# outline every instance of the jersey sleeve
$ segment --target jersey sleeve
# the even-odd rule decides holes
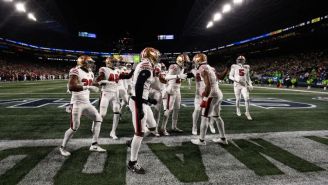
[[[72,68],[69,73],[69,76],[76,75],[74,76],[79,76],[79,70],[76,68]]]

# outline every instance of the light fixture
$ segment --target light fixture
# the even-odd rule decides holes
[[[5,2],[13,2],[13,0],[2,0]]]
[[[209,28],[213,26],[214,25],[213,21],[212,21],[208,22],[208,23],[206,27],[207,28]]]
[[[231,11],[232,8],[230,4],[225,4],[223,7],[222,11],[223,13],[227,13]]]
[[[222,14],[220,13],[216,13],[213,18],[214,21],[218,21],[222,19]]]
[[[38,21],[37,20],[33,13],[28,13],[28,18],[34,21]]]
[[[23,3],[19,2],[15,4],[16,10],[20,12],[26,12],[25,4]]]
[[[243,3],[243,0],[233,0],[234,5],[235,4],[239,4]]]

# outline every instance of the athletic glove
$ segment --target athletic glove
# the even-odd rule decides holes
[[[180,79],[184,80],[188,77],[187,76],[186,74],[179,74],[181,75],[177,75],[178,79]]]
[[[158,104],[157,103],[157,100],[150,98],[148,98],[148,103],[154,105]]]

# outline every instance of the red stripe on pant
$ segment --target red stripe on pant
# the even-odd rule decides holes
[[[209,98],[207,103],[207,107],[205,108],[204,117],[208,117],[208,115],[209,109],[211,104],[212,98]]]
[[[136,121],[136,130],[137,130],[136,134],[137,136],[141,136],[142,135],[141,124],[141,120],[137,119],[139,118],[138,114],[138,110],[136,101],[134,102],[135,104],[135,111],[136,119],[135,117]]]
[[[168,95],[167,100],[167,105],[166,109],[169,110],[170,108],[169,103],[170,105],[170,95]]]
[[[71,106],[70,122],[70,127],[73,131],[74,130],[73,125],[74,127],[73,122],[73,103]]]

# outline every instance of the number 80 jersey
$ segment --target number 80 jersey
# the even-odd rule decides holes
[[[92,86],[94,75],[92,71],[86,72],[79,67],[74,67],[76,68],[72,68],[69,73],[69,76],[73,76],[74,75],[78,77],[78,82],[83,86]],[[82,90],[84,91],[76,92],[72,92],[71,103],[71,104],[78,103],[89,103],[90,101],[89,99],[90,95],[90,91],[88,90]]]

